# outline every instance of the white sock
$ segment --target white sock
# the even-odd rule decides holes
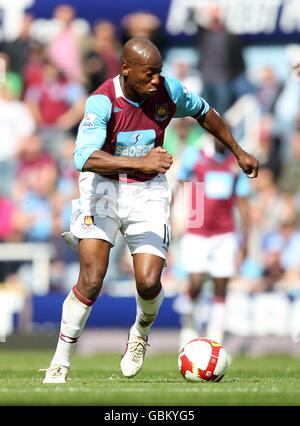
[[[152,325],[158,314],[159,310],[164,298],[164,291],[162,287],[160,292],[154,299],[148,300],[142,299],[136,292],[136,298],[137,310],[136,319],[134,324],[131,329],[134,335],[146,338],[150,330]]]
[[[224,302],[213,302],[210,313],[209,321],[207,329],[207,337],[210,339],[217,341],[218,343],[222,343],[223,338],[224,334],[225,316],[225,308],[226,306]]]
[[[51,362],[51,366],[57,364],[69,367],[72,354],[83,329],[91,311],[92,306],[84,303],[77,298],[72,289],[63,304],[62,313],[62,318],[59,338],[55,354]]]

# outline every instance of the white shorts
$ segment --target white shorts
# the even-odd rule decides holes
[[[207,273],[216,278],[229,278],[235,275],[236,271],[236,262],[237,244],[235,233],[228,233],[209,237],[205,237],[189,233],[183,236],[181,243],[181,253],[182,265],[186,272],[191,273]]]
[[[170,206],[170,190],[165,175],[161,174],[148,182],[125,183],[103,177],[91,172],[83,172],[79,178],[80,199],[72,200],[72,213],[70,231],[77,239],[102,239],[114,245],[115,240],[118,230],[122,232],[130,250],[131,254],[142,253],[154,254],[165,259],[170,240],[170,228],[169,224]]]

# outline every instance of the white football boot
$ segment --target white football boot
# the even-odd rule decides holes
[[[38,371],[46,371],[45,377],[43,381],[43,384],[59,384],[66,383],[67,381],[67,377],[69,369],[70,368],[63,366],[59,365],[55,365],[46,369],[42,369]]]
[[[74,251],[78,251],[78,247],[79,239],[76,237],[70,232],[65,232],[61,234],[62,237],[65,241]]]
[[[129,378],[135,376],[141,369],[143,365],[146,349],[149,344],[147,343],[147,339],[142,337],[135,336],[130,330],[125,352],[121,360],[120,367],[121,371],[124,376]]]

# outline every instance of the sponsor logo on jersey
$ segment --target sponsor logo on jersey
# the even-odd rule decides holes
[[[85,229],[90,229],[94,227],[94,216],[84,216],[84,220],[83,227]]]
[[[118,133],[117,138],[115,152],[115,156],[124,156],[137,157],[144,156],[155,147],[156,134],[153,129],[148,129],[144,130],[142,129],[137,131],[121,132]]]
[[[165,102],[164,104],[157,104],[155,107],[155,112],[154,116],[155,120],[160,122],[165,120],[167,119],[169,115],[168,106]]]
[[[123,145],[117,145],[115,153],[115,155],[120,156],[138,157],[146,155],[149,152],[153,149],[155,144],[153,143],[149,145],[125,146]]]
[[[142,136],[142,135],[138,133],[134,135],[133,136],[133,145],[136,145],[138,143]]]

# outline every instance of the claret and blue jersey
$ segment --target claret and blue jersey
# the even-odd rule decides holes
[[[234,155],[229,150],[222,154],[214,151],[210,143],[200,150],[195,147],[187,147],[182,155],[181,166],[178,172],[177,177],[179,181],[188,181],[192,182],[189,206],[191,210],[189,217],[193,215],[193,206],[200,204],[195,200],[200,199],[203,206],[204,216],[204,221],[197,227],[192,226],[187,228],[187,232],[208,237],[225,233],[234,232],[235,228],[234,209],[237,198],[245,198],[251,196],[251,189],[249,180],[238,166]],[[203,182],[204,186],[204,191],[200,193],[195,182]]]
[[[79,127],[74,156],[76,166],[78,170],[82,171],[84,165],[92,153],[98,150],[102,150],[112,155],[121,156],[144,156],[155,147],[163,145],[164,133],[172,118],[191,116],[197,119],[202,117],[209,111],[209,105],[200,97],[190,92],[176,79],[161,76],[158,91],[152,96],[145,99],[141,102],[137,103],[125,98],[122,92],[118,76],[113,79],[108,80],[102,85],[87,99],[84,117]],[[132,176],[128,175],[128,179],[143,181],[151,179],[156,175],[137,173]],[[111,178],[118,179],[118,175],[110,175]]]

